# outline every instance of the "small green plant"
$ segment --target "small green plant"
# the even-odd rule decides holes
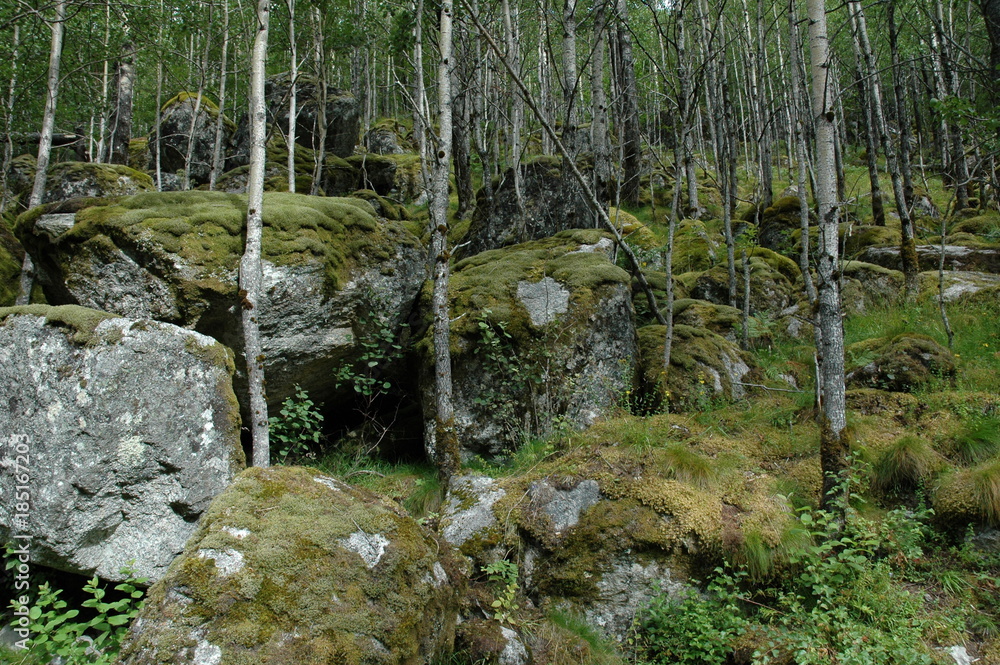
[[[494,611],[494,619],[498,622],[516,626],[516,621],[512,614],[517,610],[516,598],[518,591],[518,564],[505,559],[500,559],[482,568],[483,572],[487,573],[489,581],[497,585],[497,595],[491,606]]]
[[[283,403],[278,416],[269,419],[269,432],[271,440],[276,444],[277,462],[282,463],[289,459],[299,459],[314,456],[313,446],[319,443],[322,435],[321,426],[324,418],[305,390],[296,384],[294,397],[290,396]]]
[[[128,578],[113,588],[120,594],[117,600],[106,600],[107,592],[100,584],[96,576],[89,580],[82,589],[89,597],[80,604],[91,617],[83,622],[76,619],[81,615],[81,609],[69,607],[67,602],[61,599],[62,589],[53,589],[48,582],[38,585],[34,603],[28,609],[30,636],[28,654],[42,662],[49,662],[58,657],[67,665],[108,665],[114,660],[130,623],[137,615],[142,605],[143,592],[138,585],[145,583],[146,579],[134,577],[134,571],[128,568],[121,570]],[[17,609],[16,603],[12,600],[11,609]]]
[[[976,463],[984,461],[994,456],[1000,449],[1000,417],[994,416],[973,416],[956,436],[953,442],[953,450],[964,463]]]

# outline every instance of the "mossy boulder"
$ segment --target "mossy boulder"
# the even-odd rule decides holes
[[[363,141],[365,147],[369,152],[382,155],[400,154],[414,151],[412,144],[408,139],[408,132],[402,124],[390,117],[379,121],[370,129],[366,132]]]
[[[34,175],[36,170],[36,156],[29,154],[22,154],[12,159],[7,172],[6,185],[10,196],[23,198],[23,204],[27,203],[27,197],[33,186]]]
[[[970,524],[984,524],[992,526],[1000,526],[1000,460],[994,459],[970,468],[957,468],[939,478],[932,495],[932,505],[938,519],[958,530]]]
[[[942,275],[937,270],[920,273],[920,300],[927,300],[936,301],[941,294],[946,302],[967,301],[974,299],[981,299],[984,303],[993,298],[1000,298],[1000,275],[977,272],[959,271],[944,271]],[[943,294],[941,290],[942,276],[944,284]]]
[[[944,270],[970,271],[1000,274],[1000,249],[992,247],[973,247],[958,245],[945,245],[944,250]],[[899,245],[888,247],[873,247],[868,249],[859,256],[860,260],[897,270],[902,270]],[[926,268],[936,267],[940,264],[941,249],[940,245],[918,245],[916,249],[918,260],[921,267]]]
[[[24,255],[24,249],[11,232],[4,218],[0,218],[0,308],[13,305],[18,294],[20,273]]]
[[[725,242],[723,236],[718,231],[701,220],[694,220],[686,219],[679,222],[675,235],[675,244],[672,261],[675,274],[707,270],[717,263],[721,252],[721,258],[725,260]]]
[[[669,370],[664,370],[663,355],[666,328],[660,325],[646,326],[639,329],[640,365],[641,378],[640,393],[643,403],[655,410],[666,400],[673,409],[694,410],[705,408],[714,399],[732,400],[741,398],[748,393],[742,384],[749,381],[753,366],[751,357],[743,352],[732,342],[711,331],[688,326],[674,324]]]
[[[250,169],[248,165],[232,169],[221,175],[217,180],[215,190],[228,193],[246,194]],[[268,162],[265,168],[264,187],[264,192],[289,192],[287,165],[272,162]],[[311,174],[302,173],[297,170],[296,177],[296,191],[302,193],[309,193],[313,182]]]
[[[154,165],[150,161],[150,156],[148,143],[149,141],[147,137],[138,137],[130,139],[128,150],[128,166],[139,171],[150,171]]]
[[[841,269],[844,279],[841,300],[845,311],[856,313],[863,312],[872,307],[883,307],[897,302],[903,294],[905,280],[902,272],[877,265],[851,260],[841,262]]]
[[[961,221],[950,229],[952,233],[970,233],[979,236],[986,236],[996,239],[1000,234],[1000,213],[993,211],[989,211]]]
[[[350,91],[331,88],[327,90],[326,107],[326,129],[325,146],[328,153],[341,157],[348,157],[353,153],[360,137],[360,109],[358,101]],[[320,147],[319,116],[322,103],[320,82],[316,77],[300,73],[296,80],[296,100],[297,106],[296,143],[315,150]],[[268,122],[273,123],[287,131],[289,121],[291,78],[289,71],[269,77],[265,83],[265,99],[268,109]]]
[[[651,230],[630,213],[624,210],[611,206],[608,210],[609,219],[615,226],[625,241],[634,247],[644,250],[656,249],[661,244]]]
[[[523,200],[523,213],[519,210],[515,193],[513,172],[508,170],[495,185],[492,199],[487,198],[485,190],[479,190],[473,218],[458,255],[463,258],[485,251],[548,237],[568,229],[594,228],[597,224],[595,216],[572,176],[562,165],[562,159],[544,155],[523,166],[522,196]]]
[[[760,215],[758,235],[758,241],[761,246],[785,255],[792,255],[799,233],[801,225],[800,200],[798,196],[785,196],[774,201],[772,206],[765,209]]]
[[[731,342],[736,342],[739,332],[741,313],[738,309],[728,306],[695,299],[682,299],[674,302],[674,323],[704,330],[708,330],[727,339]]]
[[[904,333],[890,339],[874,338],[850,345],[845,350],[848,361],[846,381],[849,388],[876,388],[896,392],[911,392],[924,386],[935,380],[953,380],[956,372],[954,355],[948,349],[929,337],[917,334]]]
[[[158,580],[194,530],[199,516],[245,465],[240,439],[240,416],[232,385],[234,367],[231,353],[219,343],[199,333],[156,321],[128,319],[76,306],[34,305],[0,309],[0,418],[12,461],[16,452],[30,458],[32,561],[62,570],[114,580],[124,579],[121,569],[131,564],[140,576]],[[16,530],[15,502],[6,500],[0,508],[0,539],[7,540]],[[11,464],[0,467],[0,492],[13,498],[17,469]]]
[[[199,95],[195,92],[181,92],[163,105],[158,137],[155,132],[151,133],[149,145],[151,163],[155,164],[159,152],[160,168],[166,172],[185,171],[188,154],[190,150],[190,179],[195,184],[208,183],[214,159],[216,134],[220,112],[218,106],[204,95]],[[223,115],[221,147],[223,158],[232,152],[236,125]]]
[[[320,402],[334,397],[331,375],[342,362],[353,361],[360,352],[355,340],[366,331],[360,319],[375,327],[383,324],[398,333],[411,308],[424,275],[423,254],[418,241],[398,222],[379,221],[369,203],[358,199],[314,197],[297,194],[266,193],[263,212],[263,299],[258,305],[270,404],[274,407],[293,393],[296,382]],[[38,229],[42,207],[19,217],[18,232],[38,259],[39,275],[50,303],[82,304],[136,318],[155,318],[208,334],[236,350],[239,368],[243,368],[240,300],[237,291],[237,272],[242,252],[246,197],[234,194],[195,191],[172,193],[152,193],[84,206],[75,212],[72,228],[56,238]],[[242,370],[237,376],[237,395],[246,394]]]
[[[194,534],[162,580],[151,588],[144,607],[131,627],[117,662],[123,665],[239,664],[282,665],[313,663],[361,665],[440,662],[451,654],[464,573],[430,532],[392,503],[309,469],[291,467],[247,469],[212,504]]]
[[[867,249],[874,247],[898,247],[900,240],[900,231],[897,222],[895,226],[855,225],[851,224],[841,224],[839,228],[839,236],[843,246],[845,256],[857,259],[863,262],[871,262],[868,258],[863,258]]]
[[[756,257],[750,259],[750,314],[766,313],[775,318],[797,299],[797,293],[793,283],[781,272],[772,267],[764,258]],[[700,274],[694,281],[689,290],[689,297],[719,304],[729,304],[729,278],[728,269],[723,265],[719,265]],[[743,303],[744,285],[742,266],[738,265],[736,275],[736,304]]]
[[[602,249],[605,234],[594,230],[565,231],[551,238],[482,253],[455,264],[450,281],[451,345],[456,431],[464,452],[493,456],[516,449],[526,437],[543,436],[557,426],[583,427],[608,412],[631,385],[636,349],[629,275],[609,261]],[[433,376],[430,321],[420,343],[424,359],[421,380],[426,419],[433,422]],[[430,303],[430,285],[424,291],[424,303]],[[424,440],[431,446],[434,433],[427,432]]]
[[[147,174],[127,166],[86,162],[59,162],[49,167],[42,203],[50,203],[78,198],[87,198],[132,195],[155,190],[152,178]],[[34,159],[31,163],[30,178],[34,178]],[[31,189],[30,183],[24,193],[26,198]]]

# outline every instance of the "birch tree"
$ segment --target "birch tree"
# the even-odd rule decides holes
[[[252,465],[265,468],[270,466],[268,420],[268,411],[264,390],[263,355],[258,320],[262,291],[262,277],[261,254],[263,193],[265,160],[266,123],[267,117],[264,94],[264,84],[270,12],[269,0],[258,0],[256,11],[257,27],[251,55],[250,122],[250,172],[248,178],[248,204],[245,251],[241,260],[239,282],[242,311],[242,323],[249,390],[252,445]]]
[[[60,79],[60,69],[67,4],[67,0],[57,0],[55,7],[55,16],[49,23],[51,34],[51,42],[48,71],[46,97],[36,163],[36,170],[32,190],[29,197],[28,208],[41,205],[46,185],[48,168],[50,160],[56,110]],[[19,289],[15,304],[20,305],[28,304],[34,280],[34,266],[30,255],[26,252],[24,257],[20,276]]]
[[[430,195],[430,222],[432,227],[433,280],[432,307],[434,320],[433,337],[435,384],[435,457],[442,481],[446,483],[460,466],[458,443],[454,429],[454,411],[450,343],[450,320],[448,298],[448,285],[450,274],[447,240],[448,231],[449,175],[452,133],[451,85],[452,33],[453,0],[443,0],[440,9],[438,88],[438,134],[434,156]]]
[[[817,391],[820,400],[821,464],[823,475],[823,503],[830,506],[840,473],[845,469],[848,444],[846,433],[846,398],[844,371],[844,348],[839,285],[838,207],[834,148],[836,127],[836,119],[831,72],[830,53],[824,0],[807,0],[809,32],[812,113],[815,127],[816,197],[819,215],[819,238],[817,250],[817,301],[819,334],[818,351],[819,377]]]

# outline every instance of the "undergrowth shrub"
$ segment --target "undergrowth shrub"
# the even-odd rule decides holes
[[[910,593],[900,581],[899,564],[922,554],[930,511],[896,509],[878,521],[863,516],[844,499],[830,511],[806,507],[799,509],[798,523],[808,540],[788,553],[790,574],[767,589],[752,585],[747,563],[734,569],[729,566],[717,568],[704,594],[692,591],[673,596],[660,595],[638,616],[632,638],[638,662],[653,665],[672,663],[706,663],[747,662],[757,665],[792,662],[803,665],[927,665],[933,662],[926,640],[939,631],[943,620],[926,611],[921,595]],[[844,482],[855,488],[860,482],[857,469]],[[946,626],[944,632],[958,628]]]
[[[316,455],[313,449],[320,441],[322,436],[321,425],[324,418],[305,390],[296,384],[295,395],[289,397],[283,402],[278,416],[269,418],[269,436],[272,442],[272,449],[275,453],[275,462],[281,464],[288,460],[299,460]]]

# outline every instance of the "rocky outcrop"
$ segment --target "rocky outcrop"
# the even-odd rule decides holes
[[[752,257],[750,261],[750,314],[766,313],[770,316],[777,317],[779,313],[796,301],[798,294],[793,283],[783,272],[761,257]],[[689,280],[688,293],[690,298],[703,300],[721,305],[729,305],[729,275],[726,266],[720,265],[695,276]],[[736,303],[741,304],[744,291],[744,284],[742,266],[738,265],[736,273]]]
[[[857,388],[869,387],[898,392],[910,392],[926,385],[936,378],[940,380],[953,380],[956,372],[954,356],[948,349],[929,337],[917,334],[905,333],[891,339],[875,338],[852,344],[845,350],[849,363],[845,379],[848,387]]]
[[[150,590],[144,608],[131,626],[118,662],[124,665],[197,665],[243,661],[269,665],[330,662],[347,665],[439,662],[450,655],[464,574],[431,534],[393,504],[310,469],[273,467],[248,469],[214,502],[184,550],[161,581]]]
[[[4,220],[0,218],[0,307],[6,307],[14,304],[19,289],[19,278],[24,255],[24,249],[8,228]]]
[[[244,465],[238,408],[232,388],[233,361],[224,347],[206,336],[163,323],[122,318],[74,306],[56,307],[34,305],[0,310],[0,422],[5,453],[0,472],[0,493],[13,498],[16,485],[28,486],[31,510],[25,526],[16,502],[6,499],[0,506],[0,541],[30,529],[33,561],[62,570],[116,580],[125,579],[120,570],[133,562],[138,576],[158,580],[195,530],[196,521]]]
[[[455,265],[450,281],[452,358],[456,432],[465,454],[498,455],[516,449],[526,436],[544,435],[557,425],[578,428],[588,425],[610,410],[621,395],[630,388],[637,349],[628,275],[605,257],[606,235],[593,230],[562,232],[555,237],[480,254]],[[428,353],[422,365],[421,384],[426,421],[433,422],[433,373]],[[425,432],[425,443],[433,451],[433,432]],[[421,346],[430,349],[430,331]]]
[[[864,312],[872,307],[882,307],[897,302],[903,294],[905,280],[902,272],[873,264],[851,260],[840,262],[841,270],[844,279],[842,289],[842,306],[847,312],[856,313]]]
[[[762,247],[787,255],[791,254],[797,242],[801,226],[800,200],[797,195],[789,195],[778,199],[761,213],[757,240]]]
[[[219,107],[202,94],[199,102],[197,93],[183,92],[163,104],[158,143],[154,132],[149,143],[152,163],[156,163],[157,150],[160,152],[160,168],[166,172],[184,171],[187,159],[190,145],[190,177],[194,184],[208,183],[214,158],[214,150],[219,112]],[[235,123],[223,116],[222,129],[222,145],[223,157],[231,152],[236,129]]]
[[[493,199],[489,201],[482,189],[479,193],[473,218],[458,255],[462,257],[472,256],[480,252],[552,236],[561,231],[571,229],[594,228],[596,220],[572,176],[564,171],[560,158],[540,157],[523,166],[523,215],[518,208],[514,187],[513,173],[509,170],[499,182],[495,183]]]
[[[920,274],[920,281],[922,297],[937,298],[940,292],[946,302],[951,302],[967,298],[983,291],[1000,289],[1000,275],[979,272],[957,271],[946,271],[942,274],[936,271],[927,271]],[[944,283],[943,293],[941,289],[941,282],[942,276]]]
[[[423,255],[418,242],[400,223],[379,221],[366,201],[275,193],[265,195],[263,247],[264,293],[258,320],[262,332],[270,405],[275,406],[293,393],[296,382],[320,402],[332,397],[332,374],[339,365],[358,356],[357,337],[368,333],[368,326],[386,326],[397,332],[409,313],[424,276]],[[185,192],[142,195],[75,212],[72,229],[55,238],[38,228],[40,210],[23,214],[17,228],[39,262],[39,271],[50,303],[79,304],[135,318],[151,318],[177,324],[211,336],[237,351],[237,395],[243,395],[241,315],[237,290],[237,271],[241,254],[246,197],[218,192]]]
[[[412,203],[422,201],[425,195],[419,155],[409,153],[380,155],[373,153],[361,153],[343,159],[335,157],[328,158],[323,181],[324,190],[329,194],[343,195],[359,189],[371,190],[382,196],[390,197],[402,203]]]
[[[970,247],[958,245],[945,245],[944,250],[945,254],[944,265],[946,271],[968,271],[992,273],[1000,273],[1000,249],[985,247]],[[887,247],[869,247],[859,256],[859,260],[896,270],[901,270],[900,250],[897,245]],[[933,245],[922,245],[916,247],[917,254],[920,266],[925,269],[938,266],[940,261],[941,247]]]
[[[59,162],[49,167],[42,203],[49,203],[79,198],[93,198],[131,195],[155,190],[152,178],[147,174],[127,166],[86,162]],[[22,195],[26,201],[31,189],[34,176],[34,159],[26,160],[23,156],[11,171],[20,175],[11,182],[12,190]]]
[[[360,135],[360,111],[357,99],[350,92],[331,88],[327,90],[325,148],[328,154],[342,158],[352,155]],[[318,149],[320,145],[319,120],[321,105],[319,81],[313,76],[300,74],[297,79],[296,90],[297,117],[296,128],[296,143],[310,149]],[[284,135],[289,125],[291,82],[288,72],[268,77],[265,83],[265,102],[267,106],[268,122],[283,129],[274,133]],[[245,165],[249,162],[249,119],[244,115],[240,121],[235,140],[236,145],[235,154],[226,164],[229,169]]]
[[[364,146],[369,152],[382,155],[401,154],[405,152],[401,138],[404,130],[399,123],[391,119],[387,119],[380,122],[364,134]]]

